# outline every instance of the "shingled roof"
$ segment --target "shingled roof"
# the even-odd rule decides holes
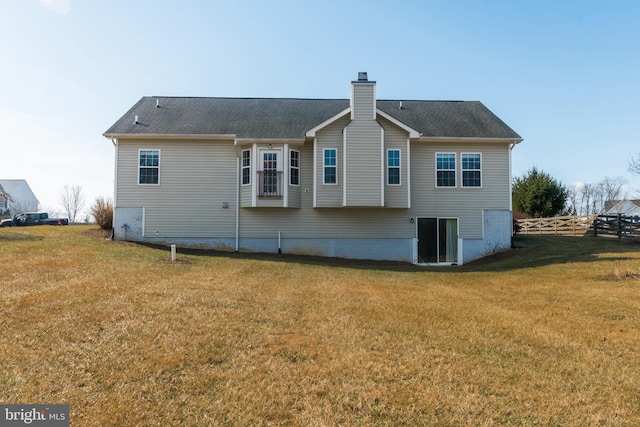
[[[240,98],[192,97],[143,97],[111,127],[104,133],[105,137],[121,137],[126,135],[234,135],[239,138],[304,139],[307,131],[335,116],[349,107],[349,99]],[[377,100],[377,108],[420,133],[422,137],[457,137],[522,139],[519,135],[478,101],[421,101]]]

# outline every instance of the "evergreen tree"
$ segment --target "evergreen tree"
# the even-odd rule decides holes
[[[534,166],[525,176],[514,179],[512,191],[514,210],[530,214],[534,217],[551,217],[564,213],[565,203],[568,196],[568,191],[563,185],[544,172],[539,170]]]

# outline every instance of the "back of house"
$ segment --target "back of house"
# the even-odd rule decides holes
[[[404,261],[421,264],[461,264],[510,247],[512,231],[511,196],[511,149],[523,139],[479,101],[377,100],[375,81],[370,81],[366,73],[359,73],[357,80],[351,82],[349,99],[233,98],[143,97],[103,135],[112,140],[116,155],[114,237],[120,239],[234,251],[285,253],[361,259]]]

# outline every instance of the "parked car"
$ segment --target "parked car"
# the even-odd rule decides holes
[[[14,216],[13,219],[0,221],[0,226],[4,227],[11,226],[19,226],[42,225],[68,225],[68,218],[52,218],[45,212],[28,212],[30,213],[25,213]]]

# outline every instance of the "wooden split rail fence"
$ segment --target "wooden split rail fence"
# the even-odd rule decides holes
[[[545,218],[515,219],[514,224],[514,230],[516,234],[535,235],[556,235],[579,236],[584,235],[589,233],[595,236],[600,235],[612,235],[620,238],[629,237],[640,237],[640,216],[610,215],[586,215],[582,216],[564,216]]]

